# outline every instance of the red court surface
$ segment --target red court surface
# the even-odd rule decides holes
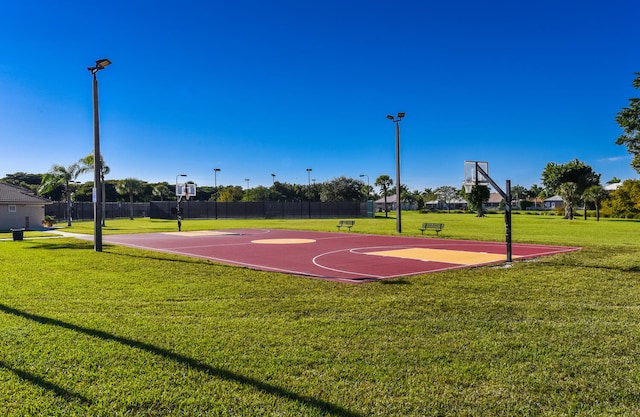
[[[105,242],[138,248],[206,259],[225,264],[241,266],[257,270],[272,271],[308,277],[352,283],[360,283],[460,268],[464,268],[503,263],[506,261],[506,246],[504,242],[489,242],[454,240],[425,237],[384,236],[339,232],[322,232],[263,229],[236,229],[215,231],[174,232],[104,236]],[[513,260],[557,254],[580,249],[575,247],[555,246],[513,243],[512,248]]]

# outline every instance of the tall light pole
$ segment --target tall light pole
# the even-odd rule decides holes
[[[214,168],[214,190],[215,196],[214,201],[217,201],[217,193],[218,195],[217,188],[217,172],[219,172],[222,170],[219,168]]]
[[[218,197],[217,182],[217,173],[222,169],[218,168],[214,168],[214,207],[215,217],[216,221],[218,219],[217,204]]]
[[[100,148],[99,120],[98,99],[98,83],[96,75],[98,71],[103,69],[112,63],[109,59],[97,59],[95,67],[87,67],[93,76],[93,82],[92,86],[93,96],[94,141],[94,199],[94,251],[98,252],[102,252],[102,204],[103,196],[101,182],[101,178],[102,164]]]
[[[276,174],[274,173],[271,174],[272,178],[272,185],[275,185],[275,180]]]
[[[308,176],[308,215],[310,219],[311,217],[311,179],[310,175],[312,171],[311,167],[306,169]]]
[[[397,233],[402,233],[401,218],[401,196],[400,167],[400,132],[399,123],[405,116],[405,112],[398,112],[396,117],[389,115],[385,117],[390,120],[396,124],[396,207],[396,227]]]
[[[367,177],[367,202],[369,199],[370,194],[369,175],[365,174],[360,174],[359,177]]]
[[[222,170],[219,168],[214,168],[214,188],[217,188],[217,172],[219,172]]]

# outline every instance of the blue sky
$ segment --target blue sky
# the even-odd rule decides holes
[[[54,164],[68,165],[93,152],[91,77],[87,67],[107,56],[114,64],[98,73],[102,153],[114,179],[133,177],[148,181],[173,181],[182,172],[199,185],[213,185],[213,169],[218,167],[217,185],[271,185],[273,172],[277,181],[307,184],[307,167],[318,183],[340,176],[368,175],[372,184],[381,173],[395,177],[395,128],[385,115],[407,112],[401,124],[401,181],[413,190],[444,185],[461,186],[464,160],[488,161],[491,176],[501,185],[507,179],[526,187],[539,183],[546,162],[566,163],[576,158],[592,166],[603,180],[637,178],[625,148],[614,144],[621,132],[614,115],[640,93],[630,85],[640,69],[637,28],[640,17],[640,3],[636,0],[445,1],[409,0],[401,2],[348,0],[120,1],[96,2],[23,0],[4,4],[0,19],[0,175],[17,172],[44,173]]]

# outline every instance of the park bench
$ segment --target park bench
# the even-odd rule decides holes
[[[355,223],[355,221],[353,220],[340,220],[337,226],[338,230],[340,231],[342,227],[348,228],[349,232],[352,226],[353,227]]]
[[[423,235],[426,230],[435,230],[437,236],[441,230],[444,228],[444,224],[434,223],[423,223],[421,228],[420,229]]]

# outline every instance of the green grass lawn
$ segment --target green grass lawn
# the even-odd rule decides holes
[[[581,251],[498,267],[459,270],[358,285],[349,285],[220,265],[201,260],[107,245],[102,253],[94,253],[92,243],[68,238],[0,241],[0,406],[6,416],[486,416],[639,415],[640,400],[640,222],[607,220],[567,221],[551,216],[533,216],[513,215],[514,241],[583,246]],[[445,222],[441,237],[504,241],[504,218],[496,214],[480,220],[472,215],[403,213],[403,235],[418,235],[421,222]],[[336,220],[183,221],[183,230],[265,227],[335,231]],[[105,234],[176,230],[175,222],[143,219],[108,221]],[[395,234],[395,218],[356,219],[355,233]],[[63,230],[92,234],[93,223],[87,221]]]

